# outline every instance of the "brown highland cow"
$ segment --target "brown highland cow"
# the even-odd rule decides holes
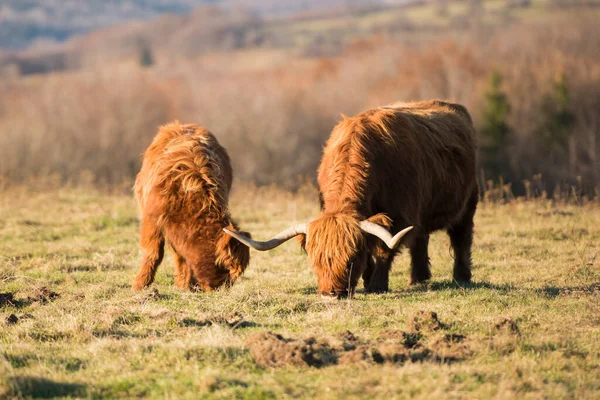
[[[478,188],[476,180],[476,133],[468,112],[463,106],[443,101],[425,101],[413,103],[401,103],[368,111],[351,118],[345,117],[334,129],[327,143],[318,172],[318,181],[322,213],[311,222],[289,228],[267,242],[255,241],[234,232],[228,232],[242,242],[258,250],[270,250],[294,236],[301,235],[301,242],[307,253],[318,278],[318,290],[321,294],[342,297],[352,294],[359,278],[363,276],[366,292],[383,292],[388,290],[389,274],[392,262],[398,251],[397,245],[404,235],[403,244],[411,249],[411,284],[430,279],[428,244],[430,232],[443,229],[449,234],[454,251],[454,280],[465,281],[471,280],[471,250],[474,215],[478,200]],[[395,232],[404,227],[394,238],[388,231]]]
[[[249,249],[223,232],[223,227],[237,232],[238,228],[228,212],[228,198],[232,183],[232,170],[228,154],[209,131],[193,124],[183,125],[176,122],[162,127],[145,153],[141,170],[137,177],[134,189],[141,212],[141,245],[143,252],[142,266],[133,283],[133,290],[139,290],[153,283],[156,271],[163,258],[165,243],[169,245],[175,260],[175,284],[187,290],[192,289],[212,290],[224,284],[229,286],[243,273],[249,262]]]

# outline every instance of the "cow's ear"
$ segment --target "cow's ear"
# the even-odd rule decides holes
[[[227,234],[223,234],[217,243],[217,256],[216,263],[222,267],[229,270],[230,278],[229,284],[232,284],[244,272],[250,261],[250,252],[248,247],[231,236]],[[246,237],[250,237],[250,233],[241,231],[239,232]]]
[[[230,254],[235,255],[242,257],[242,254],[249,253],[249,247],[239,241],[233,237],[228,235],[223,235],[227,241],[227,248]],[[235,230],[240,234],[250,239],[252,238],[251,233],[244,231],[239,231]]]
[[[226,268],[231,268],[230,265],[235,262],[235,260],[239,261],[245,268],[249,261],[249,248],[230,235],[223,233],[220,237],[216,244],[217,262],[219,264]],[[251,233],[243,231],[238,231],[235,226],[230,225],[229,228],[238,232],[246,237],[251,238]]]
[[[392,227],[392,220],[384,213],[380,213],[372,216],[367,219],[367,221],[371,222],[384,227],[389,231]]]
[[[367,239],[372,247],[371,251],[372,255],[376,256],[385,257],[389,250],[387,246],[380,239],[376,237],[371,235],[367,235]],[[392,226],[392,221],[387,215],[383,213],[379,213],[374,215],[367,219],[367,221],[371,222],[383,227],[389,231]]]
[[[240,234],[250,239],[252,239],[252,236],[250,232],[244,231],[238,231]],[[237,240],[236,241],[237,243]]]
[[[306,235],[304,234],[299,234],[296,238],[296,239],[298,242],[303,251],[306,253]]]

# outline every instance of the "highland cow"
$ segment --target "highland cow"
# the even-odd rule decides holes
[[[411,283],[423,282],[431,277],[428,253],[429,234],[437,230],[447,230],[454,252],[454,280],[468,282],[471,278],[471,250],[474,216],[478,200],[478,188],[476,180],[476,133],[469,114],[463,106],[443,101],[425,101],[412,103],[401,103],[368,111],[351,118],[345,117],[334,129],[326,145],[318,173],[318,183],[322,213],[311,222],[288,228],[267,242],[255,241],[238,233],[228,231],[233,237],[258,250],[268,250],[299,234],[318,279],[318,290],[321,294],[336,297],[343,297],[353,293],[360,277],[363,277],[366,292],[386,292],[389,288],[389,272],[400,242],[411,250]],[[393,237],[388,231],[395,231],[405,228]]]
[[[193,124],[183,125],[176,122],[162,127],[145,153],[141,170],[137,176],[134,189],[141,213],[141,246],[143,253],[142,266],[133,283],[133,290],[139,290],[150,285],[163,258],[165,243],[173,252],[175,264],[175,284],[187,290],[198,289],[209,291],[224,285],[230,285],[243,273],[249,262],[249,249],[223,232],[223,227],[237,232],[238,227],[232,219],[228,210],[228,198],[232,183],[232,169],[228,154],[209,131]]]

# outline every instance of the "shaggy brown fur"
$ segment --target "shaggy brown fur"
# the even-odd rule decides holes
[[[222,227],[238,230],[228,211],[228,197],[232,183],[232,170],[228,154],[209,131],[193,124],[185,125],[175,122],[162,127],[145,153],[142,168],[136,179],[134,190],[141,212],[141,245],[143,252],[142,266],[133,283],[133,290],[140,290],[153,282],[156,271],[163,258],[165,242],[174,253],[175,265],[175,284],[185,289],[195,289],[212,290],[224,284],[230,285],[243,273],[249,262],[249,249],[222,231]]]
[[[322,214],[308,225],[308,237],[302,239],[319,281],[319,292],[326,294],[343,295],[354,289],[361,274],[368,292],[387,291],[390,266],[397,251],[390,251],[380,240],[361,231],[358,223],[365,218],[386,227],[393,233],[408,226],[415,226],[402,242],[410,248],[412,258],[411,283],[419,282],[430,278],[427,246],[430,232],[444,228],[449,233],[455,253],[454,277],[458,280],[469,281],[471,277],[471,248],[473,219],[478,199],[476,176],[476,134],[470,117],[466,109],[460,105],[437,100],[413,103],[401,103],[368,111],[351,118],[346,117],[335,127],[325,148],[318,175]]]

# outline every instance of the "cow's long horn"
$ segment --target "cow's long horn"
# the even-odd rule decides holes
[[[409,231],[413,229],[413,226],[410,226],[402,230],[392,237],[392,235],[383,227],[370,221],[364,220],[360,222],[360,226],[362,230],[375,236],[379,238],[386,243],[386,244],[390,249],[394,249],[400,241],[404,235],[406,235]]]
[[[254,240],[223,227],[224,231],[238,240],[242,243],[259,251],[267,251],[277,247],[295,236],[302,234],[306,234],[307,230],[307,224],[303,223],[286,229],[281,232],[268,241],[260,241]]]

